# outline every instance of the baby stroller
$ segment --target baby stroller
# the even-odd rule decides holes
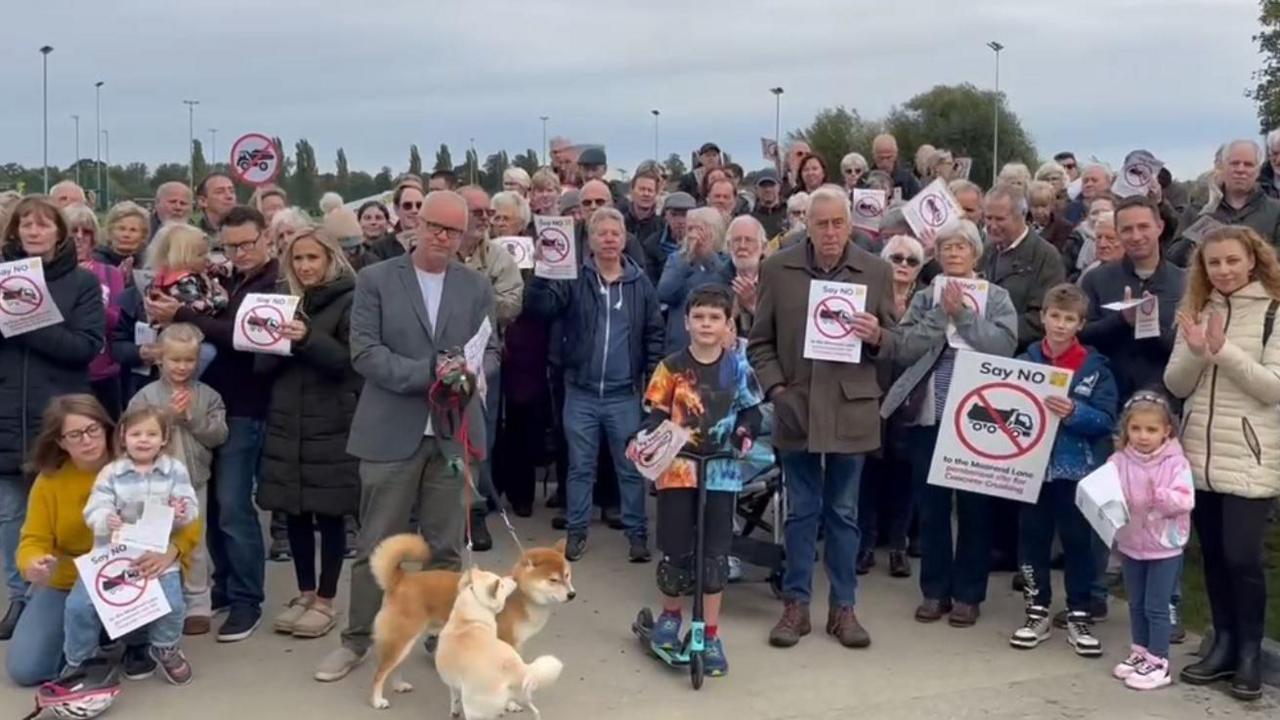
[[[783,529],[786,513],[783,472],[767,436],[772,424],[772,406],[767,404],[763,406],[764,414],[762,433],[748,455],[742,462],[744,478],[743,488],[736,501],[735,533],[732,546],[732,555],[742,563],[767,570],[765,579],[776,596],[781,597],[784,560]]]

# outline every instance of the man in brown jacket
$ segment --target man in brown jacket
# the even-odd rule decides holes
[[[775,408],[773,439],[787,478],[789,510],[784,534],[787,562],[783,583],[784,615],[770,633],[770,644],[789,648],[810,632],[809,605],[820,520],[825,531],[824,560],[831,587],[826,631],[848,647],[867,647],[871,640],[854,613],[856,583],[855,565],[860,541],[857,513],[860,478],[865,454],[880,447],[879,397],[881,393],[873,360],[892,356],[896,340],[890,266],[851,243],[851,216],[847,194],[835,187],[824,187],[812,194],[805,223],[810,237],[772,255],[760,268],[758,311],[748,342],[748,357]],[[866,287],[866,312],[855,312],[845,320],[853,335],[862,341],[860,363],[809,360],[804,357],[811,282],[855,283]]]

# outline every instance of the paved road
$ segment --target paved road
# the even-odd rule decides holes
[[[556,653],[566,664],[561,682],[541,694],[537,701],[547,720],[687,718],[753,720],[846,720],[850,717],[937,720],[941,718],[1046,719],[1245,718],[1280,717],[1280,694],[1273,693],[1247,710],[1218,690],[1177,686],[1154,693],[1132,693],[1109,677],[1110,667],[1128,650],[1127,623],[1118,603],[1099,631],[1108,652],[1103,660],[1085,660],[1074,655],[1059,632],[1050,642],[1029,653],[1008,648],[1007,635],[1020,617],[1020,599],[1008,590],[1008,575],[993,576],[991,597],[977,626],[966,630],[916,624],[911,617],[918,598],[915,580],[890,579],[882,566],[863,580],[859,613],[873,636],[873,647],[864,651],[845,650],[825,635],[812,635],[791,651],[769,648],[764,640],[780,609],[765,584],[734,585],[727,599],[723,633],[732,669],[729,677],[709,680],[701,693],[691,691],[686,675],[672,672],[644,654],[627,629],[637,607],[653,599],[652,567],[626,565],[621,536],[602,527],[595,529],[589,554],[574,569],[578,598],[560,611],[528,649],[533,653]],[[378,712],[366,705],[373,664],[368,662],[342,683],[320,684],[310,680],[311,667],[338,642],[336,637],[304,641],[274,635],[266,627],[244,643],[219,646],[210,636],[187,642],[196,680],[186,688],[172,688],[158,678],[128,685],[111,716],[133,720],[253,718],[447,718],[447,694],[426,657],[418,652],[406,663],[406,677],[418,688],[408,695],[389,695],[394,707]],[[293,585],[291,565],[272,563],[269,569],[271,612],[288,598]],[[29,707],[30,692],[0,683],[0,718],[17,718]],[[551,543],[555,538],[542,517],[518,522],[524,542]],[[485,567],[506,567],[515,556],[510,539],[498,534],[498,551],[477,556]],[[826,608],[820,604],[814,613],[819,632]]]

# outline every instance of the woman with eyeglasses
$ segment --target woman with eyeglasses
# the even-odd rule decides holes
[[[126,279],[121,269],[100,260],[97,255],[99,230],[95,214],[88,206],[76,204],[63,209],[63,214],[76,247],[77,260],[80,265],[94,274],[100,285],[105,308],[105,337],[110,337],[116,328],[121,312],[120,302],[126,286]],[[118,418],[123,406],[120,378],[121,368],[111,354],[110,343],[104,343],[102,348],[89,367],[91,390],[113,418]]]
[[[76,394],[54,397],[43,412],[38,434],[33,436],[31,460],[37,474],[26,502],[27,511],[17,548],[16,563],[24,578],[32,584],[25,609],[12,632],[6,655],[6,668],[11,681],[20,686],[32,686],[57,677],[63,666],[64,608],[78,574],[73,559],[90,551],[94,545],[93,533],[83,520],[83,511],[99,471],[113,459],[114,421],[91,395]],[[161,571],[175,560],[187,562],[202,533],[202,522],[193,522],[175,533],[168,553],[146,552],[133,566],[145,573]],[[126,673],[148,669],[147,644],[135,645],[127,642],[124,663]]]
[[[862,180],[869,167],[867,160],[859,153],[853,152],[844,156],[841,162],[841,169],[844,187],[849,192],[862,187]]]
[[[911,472],[911,483],[918,498],[921,556],[920,583],[923,599],[914,616],[918,622],[933,623],[949,613],[951,626],[968,627],[976,623],[987,589],[992,539],[987,496],[926,485],[929,469],[950,385],[958,346],[967,346],[977,352],[1008,357],[1015,353],[1018,316],[1006,290],[988,282],[985,312],[978,313],[952,278],[972,279],[984,247],[977,227],[967,219],[946,227],[936,240],[935,253],[944,274],[914,295],[900,324],[902,335],[895,360],[902,372],[887,394],[880,413],[900,430],[889,435],[902,437]],[[959,531],[952,545],[953,495]],[[905,539],[901,526],[894,528],[896,544]]]
[[[69,234],[67,223],[58,208],[44,196],[30,196],[17,203],[0,239],[0,255],[5,262],[40,258],[46,286],[43,299],[33,288],[10,279],[3,289],[6,304],[52,303],[62,315],[61,322],[0,339],[0,558],[4,563],[10,610],[0,622],[0,640],[8,639],[24,607],[26,586],[13,559],[26,509],[29,482],[23,469],[39,431],[40,417],[52,397],[67,393],[89,393],[90,385],[89,367],[101,350],[104,340],[105,315],[101,288],[96,277],[78,264],[76,246]]]

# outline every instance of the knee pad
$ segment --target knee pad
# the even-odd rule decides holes
[[[658,563],[656,573],[658,590],[668,597],[681,597],[691,592],[693,585],[693,574],[688,568],[689,557],[677,559],[664,554]]]
[[[727,586],[729,573],[728,559],[725,555],[707,559],[704,564],[703,581],[703,594],[713,594],[721,592]]]

